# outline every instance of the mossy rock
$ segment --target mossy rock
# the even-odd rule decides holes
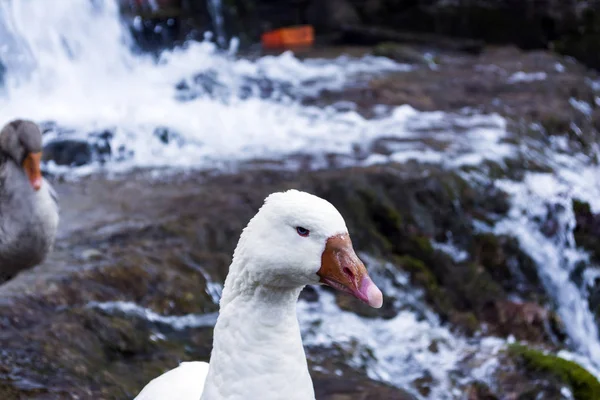
[[[474,234],[471,249],[471,253],[476,262],[484,268],[507,293],[516,294],[525,300],[543,302],[547,301],[547,296],[543,290],[535,262],[521,248],[517,238],[501,235],[495,235],[491,233]]]
[[[590,373],[578,364],[553,355],[545,354],[540,351],[518,344],[512,344],[508,350],[510,355],[518,360],[524,367],[528,374],[535,376],[546,376],[557,380],[569,386],[576,400],[596,400],[600,398],[600,382]]]

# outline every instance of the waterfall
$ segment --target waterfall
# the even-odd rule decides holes
[[[216,36],[216,40],[221,48],[225,48],[227,44],[226,34],[225,30],[223,12],[223,6],[221,0],[207,0],[208,2],[207,6],[212,20]]]

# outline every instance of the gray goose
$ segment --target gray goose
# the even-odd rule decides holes
[[[14,120],[3,127],[0,133],[0,283],[12,278],[21,271],[39,264],[46,258],[54,243],[59,220],[59,213],[57,197],[52,187],[42,176],[40,167],[42,151],[42,135],[39,128],[35,123],[25,120]]]

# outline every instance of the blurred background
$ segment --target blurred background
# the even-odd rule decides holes
[[[598,165],[600,116],[600,5],[596,1],[531,0],[0,0],[0,119],[3,125],[16,117],[32,119],[42,127],[44,144],[43,172],[60,196],[61,219],[56,248],[42,264],[0,285],[0,399],[131,399],[152,378],[186,360],[208,360],[222,285],[239,233],[270,192],[293,187],[328,199],[344,214],[355,246],[384,295],[384,308],[374,311],[347,296],[321,287],[304,289],[297,310],[318,399],[467,399],[600,399],[600,169]]]

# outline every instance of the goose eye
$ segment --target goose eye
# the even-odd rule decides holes
[[[300,236],[305,237],[309,236],[310,231],[309,230],[302,227],[296,227],[297,232]]]

